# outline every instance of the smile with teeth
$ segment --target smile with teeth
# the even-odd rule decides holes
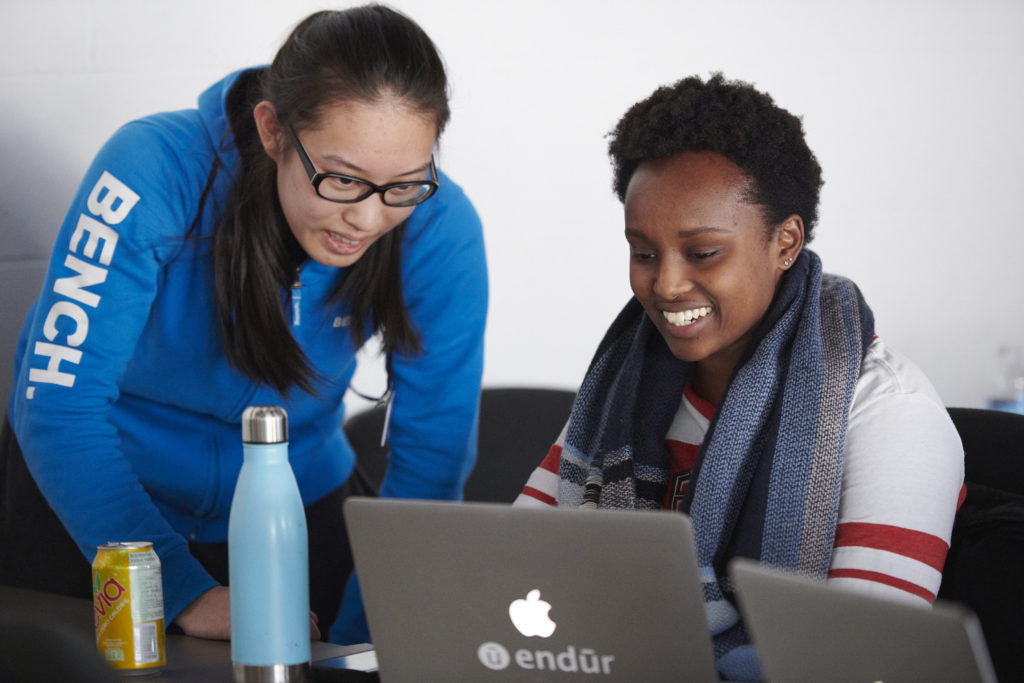
[[[663,316],[670,324],[678,326],[686,326],[692,324],[706,316],[712,312],[713,308],[706,306],[678,312],[662,311]]]
[[[338,233],[333,232],[329,232],[329,234],[332,238],[345,244],[353,245],[357,245],[361,243],[361,241],[348,238]]]

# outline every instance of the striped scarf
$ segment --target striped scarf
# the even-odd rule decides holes
[[[739,362],[702,445],[682,505],[693,521],[707,609],[720,670],[726,677],[757,678],[759,670],[733,604],[725,566],[731,557],[742,556],[816,577],[825,577],[830,560],[837,520],[846,421],[863,357],[874,335],[873,316],[855,284],[844,278],[822,274],[819,256],[805,249],[783,278],[774,301]],[[598,348],[573,407],[560,461],[559,506],[660,510],[668,480],[668,455],[663,441],[680,403],[683,387],[693,376],[695,365],[675,358],[635,298],[622,310]]]

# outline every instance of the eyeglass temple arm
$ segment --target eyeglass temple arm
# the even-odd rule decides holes
[[[313,165],[311,160],[298,139],[297,135],[290,125],[284,125],[285,130],[297,152],[301,162],[311,181],[317,175],[317,171]]]

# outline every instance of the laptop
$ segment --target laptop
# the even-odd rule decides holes
[[[345,517],[381,679],[385,683],[412,681],[587,681],[604,683],[648,681],[717,681],[717,676],[701,592],[690,519],[678,513],[520,508],[501,504],[350,498],[345,504]]]
[[[760,659],[766,681],[845,681],[863,683],[911,681],[946,681],[996,683],[996,678],[979,622],[972,612],[956,603],[937,601],[932,608],[887,600],[762,566],[751,560],[736,558],[729,565],[744,620]]]

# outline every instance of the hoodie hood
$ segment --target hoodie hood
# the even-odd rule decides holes
[[[198,109],[201,122],[209,138],[210,144],[223,165],[233,178],[237,176],[239,156],[229,118],[227,101],[232,89],[244,75],[261,72],[265,67],[261,66],[237,70],[218,81],[201,93],[198,99]]]

